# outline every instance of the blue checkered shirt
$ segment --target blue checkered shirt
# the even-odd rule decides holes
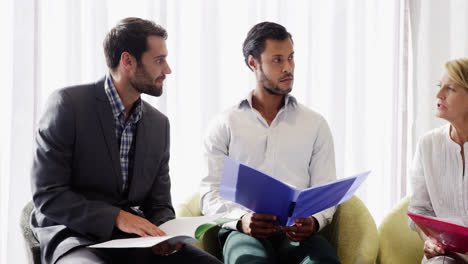
[[[127,191],[129,183],[128,175],[130,158],[133,158],[130,152],[135,135],[137,122],[142,118],[142,108],[141,99],[136,100],[127,123],[125,123],[125,118],[126,114],[124,106],[120,98],[112,81],[110,74],[107,74],[105,82],[105,91],[110,102],[115,122],[115,131],[120,150],[120,161],[122,174],[123,184],[122,188],[124,192]]]

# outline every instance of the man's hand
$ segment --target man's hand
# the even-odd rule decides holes
[[[253,237],[260,238],[265,238],[269,236],[273,233],[279,230],[279,226],[272,222],[277,220],[277,216],[270,214],[255,213],[251,212],[252,213],[245,214],[238,223],[238,229],[242,232]]]
[[[166,241],[163,242],[158,244],[152,247],[152,250],[154,254],[159,255],[169,255],[178,251],[181,249],[182,249],[183,245],[181,242],[176,243],[175,245],[171,245]]]
[[[150,222],[144,218],[134,215],[123,210],[120,210],[115,223],[115,226],[123,232],[136,234],[142,237],[153,236],[162,236],[166,235],[166,233]]]
[[[299,218],[295,219],[295,225],[293,226],[285,226],[281,227],[281,230],[286,231],[286,236],[291,240],[296,242],[301,241],[307,238],[317,231],[316,220],[311,216],[312,217],[304,218]]]
[[[427,237],[427,238],[424,242],[424,253],[427,259],[429,259],[436,256],[445,254],[445,252],[441,245],[435,239],[431,237]]]

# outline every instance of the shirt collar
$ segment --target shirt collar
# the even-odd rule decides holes
[[[289,94],[285,95],[285,106],[282,107],[285,107],[287,109],[294,109],[297,105],[297,101],[294,96],[293,96]],[[245,98],[241,100],[239,104],[239,108],[242,108],[243,106],[247,106],[251,108],[252,108],[252,104],[253,90],[249,92]]]
[[[121,115],[125,116],[125,108],[117,91],[113,83],[110,73],[106,74],[105,82],[104,86],[106,94],[110,102],[113,114],[115,119],[120,119]],[[132,120],[136,123],[141,119],[142,115],[142,108],[141,97],[134,103],[133,110],[131,115],[130,120]]]

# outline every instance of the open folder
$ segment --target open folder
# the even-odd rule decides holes
[[[425,234],[434,238],[443,245],[444,250],[453,252],[457,252],[465,254],[468,254],[468,227],[463,226],[441,220],[437,218],[412,213],[408,212],[408,216],[422,229]]]
[[[257,213],[268,213],[276,215],[278,219],[277,223],[283,226],[288,226],[293,225],[296,218],[308,217],[316,213],[339,204],[351,198],[354,193],[360,185],[367,177],[370,171],[359,174],[355,176],[331,182],[303,190],[297,190],[278,180],[255,169],[245,165],[231,158],[226,156],[224,162],[223,174],[220,186],[220,196],[226,199],[239,204]]]

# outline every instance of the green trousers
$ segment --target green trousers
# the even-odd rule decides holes
[[[221,229],[218,233],[223,252],[224,263],[229,264],[268,263],[300,264],[325,263],[340,263],[335,250],[322,236],[315,234],[303,241],[299,242],[294,242],[290,240],[282,233],[276,233],[270,237],[265,239],[258,239],[247,235],[237,231],[225,229]]]

